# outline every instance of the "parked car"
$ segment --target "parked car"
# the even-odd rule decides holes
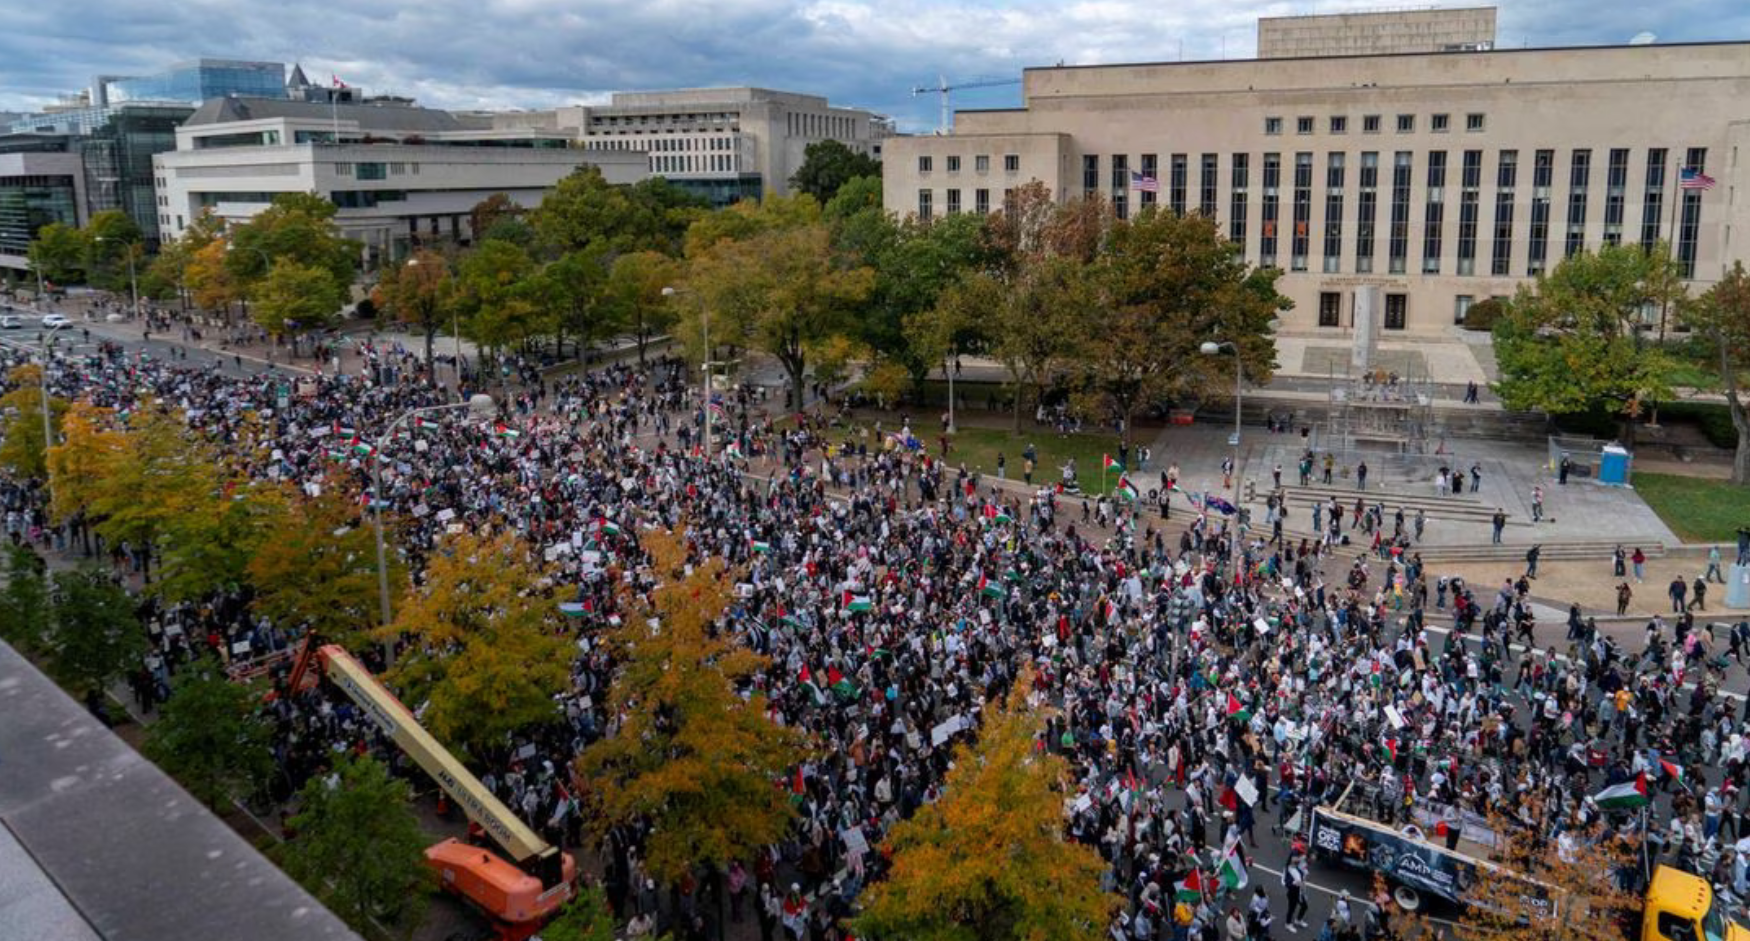
[[[9,314],[7,315],[0,315],[0,329],[17,329],[21,327],[21,322],[19,317]]]
[[[71,321],[65,315],[59,314],[48,314],[43,317],[41,321],[42,328],[53,329],[63,328],[71,326]]]

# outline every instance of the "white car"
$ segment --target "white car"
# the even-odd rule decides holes
[[[59,314],[50,314],[44,316],[41,321],[41,327],[48,329],[55,329],[69,327],[72,323],[65,315]]]
[[[20,319],[14,315],[0,315],[0,329],[18,329],[21,325]]]

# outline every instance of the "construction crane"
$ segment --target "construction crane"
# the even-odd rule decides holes
[[[959,82],[950,85],[944,75],[939,75],[937,86],[917,86],[912,89],[913,96],[935,93],[940,95],[940,124],[939,133],[946,134],[950,131],[950,102],[949,93],[953,91],[980,88],[1005,86],[1021,84],[1022,79],[996,79]]]
[[[509,858],[451,837],[426,849],[426,862],[437,874],[444,889],[459,895],[492,918],[499,941],[526,941],[572,897],[577,873],[574,857],[543,841],[416,721],[412,713],[357,660],[339,645],[318,645],[312,634],[301,650],[285,689],[295,694],[323,673],[379,726],[409,757],[419,764]]]

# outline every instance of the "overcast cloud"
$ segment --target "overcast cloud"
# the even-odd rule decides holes
[[[1250,57],[1255,49],[1255,20],[1260,16],[1366,9],[1379,3],[1319,6],[1264,0],[747,0],[377,0],[356,6],[309,0],[176,0],[12,0],[0,36],[0,110],[30,110],[87,85],[96,74],[147,74],[180,60],[209,56],[301,63],[313,81],[326,82],[333,75],[369,91],[408,94],[429,105],[456,108],[529,108],[598,101],[615,91],[725,85],[754,85],[826,95],[835,104],[864,107],[896,117],[907,131],[934,125],[938,99],[910,94],[912,86],[988,78],[1017,78],[1026,66]],[[1655,5],[1625,0],[1515,0],[1501,5],[1499,39],[1501,46],[1621,43],[1645,29],[1667,42],[1750,38],[1750,5],[1737,0],[1681,0]],[[1019,104],[1019,90],[1012,86],[956,93],[960,107],[999,107]]]

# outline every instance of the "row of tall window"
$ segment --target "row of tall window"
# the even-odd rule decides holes
[[[1316,265],[1323,272],[1474,275],[1535,276],[1585,248],[1588,224],[1601,221],[1604,244],[1624,243],[1632,152],[1624,147],[1597,152],[1585,147],[1568,152],[1565,211],[1551,205],[1556,194],[1557,150],[1540,148],[1530,152],[1530,193],[1521,193],[1521,152],[1506,149],[1493,153],[1495,190],[1492,227],[1485,229],[1483,186],[1489,156],[1482,150],[1323,153],[1322,237],[1316,247],[1311,238],[1320,155],[1311,151],[1260,154],[1260,184],[1254,198],[1251,153],[1228,154],[1227,237],[1244,245],[1253,202],[1258,205],[1258,264],[1309,272]],[[1214,218],[1220,210],[1220,154],[1167,154],[1165,180],[1160,179],[1161,156],[1142,153],[1134,170],[1128,155],[1083,155],[1082,196],[1108,199],[1119,217],[1160,201],[1173,213],[1197,212]],[[1680,167],[1705,172],[1706,148],[1689,148],[1676,166],[1665,148],[1651,148],[1645,154],[1639,231],[1627,237],[1646,248],[1675,235],[1675,253],[1687,277],[1693,276],[1700,222],[1701,190],[1683,190],[1676,206],[1667,201]],[[1528,194],[1523,267],[1513,270],[1517,199]],[[1354,228],[1352,264],[1345,265],[1347,225]],[[1457,182],[1455,217],[1448,219],[1449,183]],[[1412,220],[1420,218],[1420,244],[1411,239]],[[1282,193],[1284,162],[1291,174],[1289,192]],[[1381,193],[1381,159],[1390,170]],[[1376,255],[1382,233],[1386,253],[1382,263]],[[1449,238],[1453,240],[1451,260],[1446,257]],[[1285,246],[1278,225],[1287,226]]]
[[[1433,113],[1428,116],[1427,129],[1434,133],[1447,133],[1455,127],[1451,113]],[[1349,115],[1328,115],[1324,123],[1325,133],[1332,135],[1343,135],[1350,132]],[[1413,113],[1396,114],[1393,125],[1398,134],[1414,133],[1418,128],[1417,115]],[[1316,133],[1319,126],[1317,116],[1303,115],[1294,118],[1295,133],[1299,135],[1311,135]],[[1486,114],[1473,112],[1463,115],[1462,126],[1466,132],[1483,132],[1486,128]],[[1384,124],[1382,114],[1368,114],[1361,117],[1360,128],[1362,134],[1379,134]],[[1284,133],[1285,119],[1280,116],[1266,116],[1264,120],[1264,135],[1279,136]]]

